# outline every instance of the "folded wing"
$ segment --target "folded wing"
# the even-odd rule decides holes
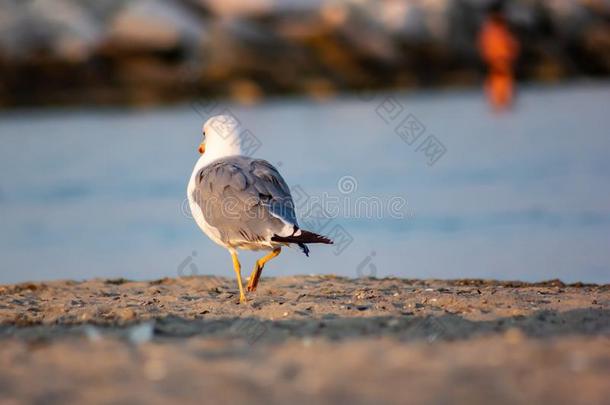
[[[196,178],[197,183],[192,196],[202,212],[205,221],[217,230],[223,242],[234,247],[257,243],[269,244],[274,235],[288,236],[299,230],[294,209],[294,205],[288,186],[278,171],[268,162],[243,156],[234,156],[221,159],[201,169]]]

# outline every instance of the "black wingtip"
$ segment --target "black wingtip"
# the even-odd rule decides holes
[[[309,253],[310,251],[308,247],[308,246],[303,243],[298,243],[298,245],[301,249],[304,254],[308,257],[309,257]]]
[[[333,241],[326,237],[316,234],[312,232],[301,230],[301,233],[297,236],[293,235],[284,237],[275,235],[270,240],[277,242],[290,243],[294,243],[298,245],[306,256],[309,257],[309,253],[310,251],[306,244],[311,243],[333,244]]]
[[[273,241],[289,243],[312,243],[333,244],[333,241],[328,238],[324,236],[319,235],[309,231],[301,230],[301,233],[297,236],[293,235],[284,237],[282,236],[275,235],[270,239]]]

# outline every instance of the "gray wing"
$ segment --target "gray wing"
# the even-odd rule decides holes
[[[269,241],[273,235],[280,234],[288,224],[292,226],[294,232],[298,227],[292,198],[288,186],[275,167],[266,161],[242,156],[236,156],[221,159],[201,169],[197,176],[193,198],[200,208],[207,223],[217,229],[222,241],[230,245],[237,245],[240,241],[253,243]]]

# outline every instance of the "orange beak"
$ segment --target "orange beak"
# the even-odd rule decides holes
[[[198,150],[200,154],[203,154],[205,151],[205,143],[202,142],[199,146]]]

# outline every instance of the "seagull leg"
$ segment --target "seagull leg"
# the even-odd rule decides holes
[[[255,291],[261,274],[265,264],[270,260],[274,258],[279,255],[281,251],[281,247],[278,247],[268,254],[262,258],[257,261],[255,267],[250,276],[247,286],[247,291]]]
[[[237,254],[235,250],[230,250],[230,251],[232,258],[234,268],[236,275],[239,288],[240,296],[240,303],[245,303],[246,301],[246,297],[243,288],[241,274],[241,266],[237,256]]]

